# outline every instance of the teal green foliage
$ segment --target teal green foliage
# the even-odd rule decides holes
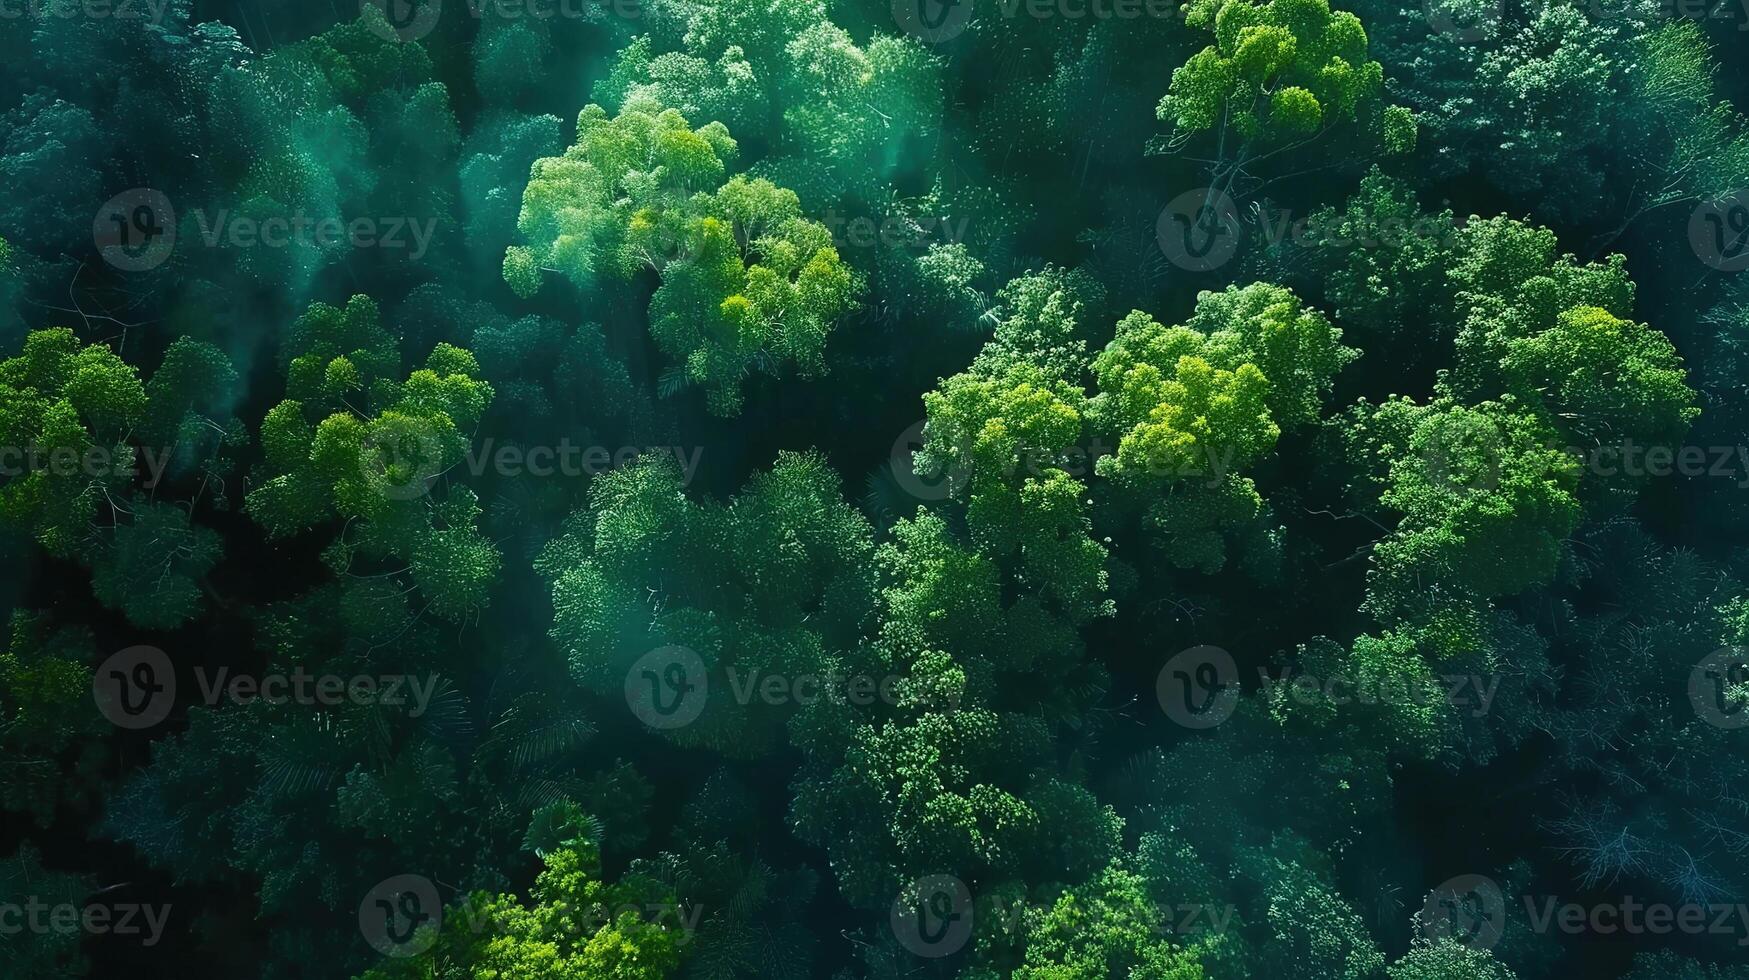
[[[705,745],[725,754],[749,756],[772,750],[783,718],[793,709],[787,681],[798,676],[817,678],[819,687],[842,686],[839,655],[862,627],[872,601],[869,560],[873,549],[868,522],[842,501],[837,478],[818,455],[784,455],[770,471],[757,475],[727,506],[688,500],[679,466],[671,459],[649,458],[601,477],[592,487],[588,508],[571,517],[567,533],[550,544],[537,566],[550,579],[555,613],[551,633],[578,684],[620,698],[638,661],[655,651],[678,647],[699,658],[708,690],[703,716],[667,734],[685,745]],[[773,677],[784,684],[786,697],[776,704],[752,693]],[[683,576],[667,563],[676,554],[690,555]],[[735,696],[738,688],[749,691],[744,704]],[[843,696],[841,691],[827,690],[814,696]]]
[[[1110,3],[656,0],[246,5],[159,2],[0,11],[0,541],[10,628],[0,647],[0,976],[223,974],[245,980],[1106,980],[1741,980],[1739,931],[1537,927],[1546,906],[1736,909],[1749,893],[1749,662],[1749,289],[1734,270],[1749,250],[1741,12],[1550,2],[1252,0]],[[161,943],[100,930],[11,929],[16,905],[41,899],[79,910],[131,903],[173,910]],[[443,914],[402,950],[373,948],[372,890],[402,875],[431,881]],[[1439,935],[1426,904],[1464,874],[1496,882],[1507,907],[1498,942]],[[921,910],[907,901],[925,881],[952,885]],[[121,670],[144,646],[169,661]]]
[[[23,915],[27,906],[35,906],[39,925],[34,929],[25,928],[25,922],[0,945],[0,963],[11,975],[40,977],[46,980],[69,980],[86,976],[90,966],[89,958],[82,949],[79,932],[46,928],[45,910],[60,906],[79,908],[94,886],[89,879],[79,875],[44,869],[37,849],[27,842],[15,853],[0,860],[0,899]]]

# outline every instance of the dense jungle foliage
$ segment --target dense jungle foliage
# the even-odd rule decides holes
[[[1749,3],[1719,0],[501,0],[0,0],[0,783],[0,977],[438,980],[1559,980],[1749,980],[1749,121]]]

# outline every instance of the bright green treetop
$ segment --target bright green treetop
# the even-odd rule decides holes
[[[505,258],[505,278],[520,295],[533,296],[543,269],[557,270],[584,288],[606,273],[628,278],[644,268],[656,271],[662,281],[650,303],[650,330],[659,348],[676,362],[676,377],[705,388],[710,411],[721,416],[739,414],[743,378],[752,370],[774,371],[789,362],[806,378],[825,372],[825,340],[839,318],[854,307],[862,282],[840,258],[826,226],[804,218],[797,195],[764,179],[724,178],[737,146],[721,122],[691,129],[681,114],[644,99],[635,100],[610,121],[599,105],[586,108],[579,118],[577,142],[561,157],[538,160],[525,194],[519,227],[530,244],[512,247]]]
[[[398,381],[394,339],[376,323],[375,304],[356,296],[344,310],[316,303],[294,334],[306,341],[289,365],[288,398],[269,411],[260,426],[264,457],[244,509],[274,537],[284,537],[337,518],[349,523],[326,557],[338,570],[349,570],[355,556],[398,559],[436,613],[460,620],[483,606],[502,559],[497,548],[478,533],[479,504],[474,492],[455,485],[438,501],[428,494],[442,475],[465,460],[474,431],[494,394],[471,352],[440,342],[422,367]]]
[[[1216,149],[1216,178],[1225,186],[1233,176],[1284,147],[1301,145],[1340,125],[1380,119],[1379,135],[1390,152],[1404,152],[1414,145],[1414,122],[1401,110],[1379,106],[1384,74],[1380,63],[1369,58],[1367,34],[1358,17],[1346,11],[1332,11],[1327,0],[1196,0],[1185,7],[1187,25],[1213,34],[1213,42],[1173,71],[1169,90],[1157,107],[1157,117],[1173,126],[1167,144],[1176,148],[1207,132]]]
[[[1548,581],[1553,574],[1563,541],[1576,525],[1581,512],[1575,495],[1579,474],[1573,458],[1554,446],[1554,434],[1538,419],[1504,404],[1486,403],[1472,408],[1441,401],[1409,412],[1414,424],[1406,443],[1395,449],[1382,502],[1403,517],[1395,529],[1375,550],[1369,601],[1388,609],[1437,584],[1488,596],[1511,594]]]
[[[677,976],[690,938],[680,925],[681,911],[671,889],[651,879],[631,874],[614,884],[607,881],[602,868],[597,824],[573,804],[553,804],[536,813],[528,840],[546,865],[537,877],[526,905],[517,895],[475,892],[447,911],[430,947],[416,956],[386,960],[359,980],[435,980],[462,975],[520,980],[657,980]]]

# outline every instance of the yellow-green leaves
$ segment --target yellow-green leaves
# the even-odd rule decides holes
[[[592,288],[601,274],[629,278],[650,269],[662,278],[650,308],[651,335],[680,368],[682,380],[704,388],[709,411],[722,416],[740,412],[743,380],[750,372],[790,363],[805,377],[825,372],[825,340],[839,318],[855,306],[862,282],[840,258],[824,225],[805,219],[796,194],[765,179],[723,178],[738,148],[725,127],[715,122],[692,130],[681,113],[660,107],[647,92],[610,121],[602,107],[591,105],[580,114],[578,142],[562,157],[537,160],[518,225],[530,244],[508,248],[502,273],[514,292],[527,299],[539,291],[541,269],[557,269],[581,288]]]
[[[1360,21],[1352,13],[1331,10],[1326,0],[1201,0],[1188,6],[1186,24],[1213,32],[1213,43],[1192,56],[1172,74],[1169,90],[1158,106],[1157,117],[1172,124],[1171,144],[1179,145],[1199,133],[1230,128],[1242,142],[1260,147],[1304,140],[1340,123],[1356,123],[1380,109],[1375,105],[1383,86],[1383,66],[1368,58],[1368,40]],[[1247,149],[1222,145],[1223,166],[1244,166],[1253,154]],[[1400,115],[1392,121],[1390,149],[1400,153],[1411,135],[1404,131],[1405,118]]]

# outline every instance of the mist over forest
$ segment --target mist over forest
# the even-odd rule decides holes
[[[1749,980],[1749,0],[362,0],[0,0],[0,865],[0,979],[47,980]]]

